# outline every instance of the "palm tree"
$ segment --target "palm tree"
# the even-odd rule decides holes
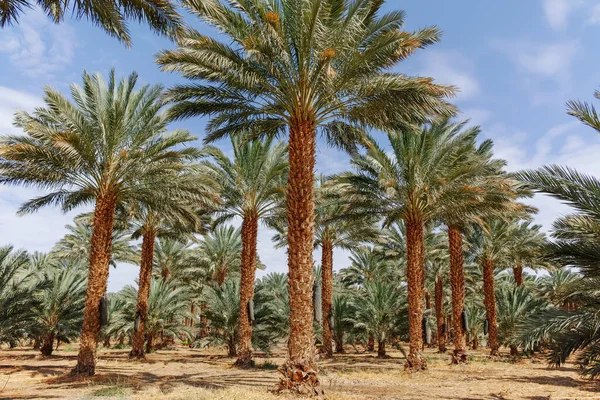
[[[240,298],[240,284],[239,280],[230,278],[220,285],[214,284],[207,287],[205,295],[207,307],[206,315],[210,325],[212,328],[208,337],[203,342],[203,344],[224,345],[228,348],[228,357],[237,357],[237,346],[239,342],[239,333],[238,328],[239,324]]]
[[[41,287],[37,295],[39,301],[34,309],[36,318],[32,328],[42,339],[41,353],[45,356],[50,356],[53,352],[55,340],[67,341],[78,336],[83,318],[83,311],[85,299],[86,275],[79,270],[67,267],[47,265],[40,282]]]
[[[117,38],[128,46],[132,45],[127,20],[131,19],[142,22],[146,22],[154,32],[165,35],[173,36],[180,27],[182,20],[176,9],[176,5],[169,0],[164,0],[159,2],[146,0],[139,1],[129,0],[109,0],[65,1],[58,2],[50,0],[5,0],[0,7],[0,29],[18,22],[24,8],[31,8],[38,5],[54,23],[61,23],[69,12],[77,19],[85,18],[94,24],[101,27],[109,35]]]
[[[214,179],[221,184],[223,204],[220,210],[218,221],[224,221],[237,216],[242,219],[241,238],[242,245],[241,256],[241,271],[239,324],[238,328],[239,342],[237,366],[249,366],[252,361],[252,322],[248,314],[249,302],[253,300],[255,275],[257,260],[257,240],[259,222],[273,214],[281,203],[285,194],[285,182],[287,178],[287,149],[284,143],[273,144],[272,138],[264,141],[256,140],[246,144],[232,138],[233,160],[229,159],[221,150],[213,147],[206,147],[205,152],[212,157],[213,163],[205,164],[213,173]]]
[[[154,351],[157,340],[166,336],[172,338],[184,336],[191,338],[191,334],[188,327],[182,324],[183,319],[191,317],[187,305],[189,295],[185,287],[176,287],[174,282],[165,282],[161,279],[152,279],[149,291],[147,315],[145,322],[145,341],[147,354]],[[132,286],[126,286],[121,292],[125,305],[122,316],[130,327],[134,327],[138,316],[136,306],[138,303],[138,291]]]
[[[117,83],[113,69],[107,82],[99,75],[83,74],[83,86],[71,85],[72,102],[59,92],[49,87],[45,89],[45,108],[38,108],[33,115],[23,112],[16,113],[15,124],[23,129],[27,135],[3,136],[0,142],[0,183],[29,186],[54,191],[33,199],[21,206],[19,213],[23,214],[35,211],[44,206],[60,204],[65,212],[81,205],[95,203],[86,301],[78,361],[73,374],[94,375],[96,350],[100,321],[98,315],[101,297],[105,294],[109,269],[115,213],[117,208],[127,204],[152,203],[152,197],[169,196],[162,189],[169,177],[185,169],[184,161],[195,158],[199,153],[193,148],[181,146],[195,139],[183,130],[166,133],[167,117],[160,112],[163,103],[159,100],[162,90],[161,86],[145,86],[136,91],[137,74],[133,74]]]
[[[15,251],[12,246],[0,247],[0,343],[7,343],[12,347],[22,338],[35,321],[36,316],[32,309],[39,303],[35,295],[37,288],[35,274],[28,269],[30,261],[26,252],[22,250]]]
[[[205,235],[192,256],[192,260],[195,264],[194,271],[189,271],[199,279],[203,276],[207,279],[215,282],[219,285],[222,285],[228,277],[238,277],[241,269],[241,254],[242,250],[241,229],[230,226],[221,225]]]
[[[485,140],[477,147],[473,147],[471,157],[468,163],[469,172],[464,174],[463,179],[464,184],[460,194],[451,206],[441,210],[441,220],[446,224],[448,234],[449,270],[452,293],[452,316],[454,337],[453,341],[454,350],[452,359],[453,363],[466,362],[466,333],[463,329],[462,321],[465,299],[464,250],[463,240],[464,232],[468,230],[471,225],[481,223],[483,218],[497,216],[504,217],[508,213],[514,213],[525,209],[524,205],[514,202],[518,194],[527,194],[518,186],[518,182],[506,175],[504,171],[505,161],[493,158],[493,144],[491,140]],[[473,135],[480,135],[480,127],[467,128]]]
[[[75,218],[73,225],[65,225],[69,232],[55,244],[51,252],[52,257],[85,266],[90,261],[91,240],[93,229],[91,223],[94,216],[90,214],[84,214]],[[128,229],[121,229],[117,226],[113,231],[111,243],[111,256],[110,265],[114,267],[120,262],[135,264],[139,262],[139,253],[136,247],[130,243],[131,233]]]
[[[526,266],[533,269],[549,265],[543,259],[545,247],[547,243],[545,234],[540,231],[541,225],[520,224],[520,228],[513,232],[514,251],[512,255],[515,264],[512,267],[515,283],[518,286],[522,286],[524,282],[523,277],[523,267]]]
[[[364,330],[375,339],[378,345],[377,353],[379,358],[386,356],[386,346],[395,331],[394,330],[398,325],[397,317],[402,306],[400,303],[401,295],[399,290],[388,281],[377,280],[375,281],[366,282],[359,290],[352,300],[356,314],[352,318],[355,327]]]
[[[139,228],[133,233],[132,238],[142,237],[142,247],[139,279],[138,300],[136,308],[136,314],[140,320],[134,333],[130,358],[144,359],[145,324],[148,311],[148,301],[154,261],[156,238],[169,236],[177,238],[195,233],[201,233],[203,229],[203,213],[201,209],[214,208],[216,201],[216,184],[198,171],[189,173],[181,174],[173,174],[162,189],[170,195],[154,203],[152,207],[134,205],[130,213],[137,215]]]
[[[323,345],[326,357],[330,359],[333,355],[333,333],[332,328],[329,324],[329,317],[332,313],[333,301],[333,248],[351,249],[360,244],[375,238],[379,232],[375,224],[376,220],[372,217],[355,217],[351,215],[344,216],[346,207],[339,197],[339,193],[336,189],[335,182],[326,181],[322,176],[316,193],[315,238],[315,246],[320,246],[322,251],[321,272],[323,332]]]
[[[325,136],[329,143],[350,150],[363,141],[364,128],[386,129],[429,120],[432,116],[452,114],[455,110],[444,99],[455,91],[451,87],[434,84],[431,78],[410,77],[391,70],[416,50],[438,42],[439,30],[434,27],[412,32],[403,31],[403,12],[396,11],[381,15],[382,0],[360,0],[352,2],[305,0],[292,1],[274,0],[245,0],[242,6],[209,0],[200,2],[185,1],[184,6],[227,37],[228,44],[188,28],[178,39],[179,49],[160,53],[158,62],[164,70],[177,72],[196,82],[172,87],[166,98],[176,104],[171,113],[175,119],[209,115],[207,142],[229,135],[243,135],[289,133],[289,169],[287,200],[288,238],[288,259],[290,286],[290,336],[283,388],[296,390],[302,387],[310,392],[318,385],[317,370],[313,357],[312,301],[311,297],[313,260],[312,255],[314,232],[314,199],[313,190],[317,132]],[[291,378],[298,369],[310,371],[301,382],[292,382]]]
[[[445,210],[459,204],[468,189],[473,167],[472,161],[477,130],[463,130],[463,124],[451,124],[445,120],[425,127],[420,131],[411,130],[388,135],[391,151],[386,151],[373,142],[366,153],[351,160],[356,172],[339,176],[340,184],[346,186],[346,196],[356,213],[381,216],[386,227],[403,220],[406,232],[406,255],[409,313],[409,334],[410,344],[406,367],[414,371],[428,368],[421,353],[423,344],[422,322],[424,313],[425,255],[425,225],[442,218]]]

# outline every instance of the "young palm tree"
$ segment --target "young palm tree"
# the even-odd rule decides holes
[[[15,251],[12,246],[0,247],[0,343],[7,343],[12,347],[28,331],[35,321],[36,315],[33,309],[39,302],[35,295],[38,288],[35,273],[29,270],[30,261],[26,252],[21,250]]]
[[[249,303],[254,298],[254,285],[257,262],[257,240],[259,222],[273,214],[284,199],[288,168],[286,147],[284,143],[273,144],[272,138],[264,141],[257,140],[244,144],[239,140],[232,137],[233,160],[229,159],[221,150],[213,147],[206,147],[205,152],[212,157],[213,163],[205,164],[212,172],[215,180],[221,184],[223,203],[219,213],[218,222],[224,221],[237,216],[242,219],[241,239],[242,243],[239,323],[238,330],[239,340],[237,366],[249,366],[252,361],[252,322],[248,315]]]
[[[397,317],[399,310],[402,306],[400,302],[402,297],[400,291],[388,281],[377,280],[377,281],[366,282],[359,290],[352,300],[356,314],[351,319],[355,327],[364,330],[376,340],[378,346],[377,351],[379,357],[384,357],[386,354],[386,345],[389,341],[398,325]]]
[[[415,51],[439,41],[438,28],[428,28],[413,32],[403,31],[404,13],[396,11],[381,15],[382,0],[360,0],[352,2],[305,0],[248,0],[241,6],[208,0],[183,2],[191,11],[228,38],[221,42],[189,28],[178,40],[179,50],[161,52],[158,61],[164,70],[177,72],[197,82],[173,87],[166,97],[176,104],[171,114],[175,118],[210,115],[207,140],[258,131],[266,135],[289,132],[289,172],[287,196],[289,289],[291,310],[287,368],[283,368],[287,377],[282,383],[285,388],[313,390],[305,380],[317,384],[313,342],[311,291],[312,285],[314,221],[314,203],[313,188],[317,133],[322,133],[331,144],[351,150],[362,141],[364,128],[388,129],[414,122],[425,122],[435,115],[449,115],[455,110],[444,99],[453,93],[453,88],[434,84],[431,78],[410,77],[391,70]],[[303,382],[291,382],[292,375],[298,368],[307,371],[306,363],[311,371]]]
[[[147,313],[145,335],[146,352],[149,353],[154,350],[158,338],[167,336],[172,338],[184,336],[191,339],[191,334],[188,327],[184,326],[183,320],[190,317],[188,302],[189,295],[185,287],[176,287],[174,282],[165,282],[160,279],[153,279],[150,284]],[[134,327],[137,316],[136,306],[138,302],[138,291],[132,286],[126,286],[121,292],[125,305],[124,309],[121,316],[129,326]]]
[[[185,130],[166,133],[167,118],[160,112],[163,103],[159,101],[162,86],[145,86],[136,91],[137,74],[133,73],[126,79],[117,82],[113,69],[107,82],[99,75],[83,74],[83,86],[71,85],[72,101],[54,89],[45,88],[45,108],[38,108],[33,115],[23,112],[16,113],[15,124],[23,129],[27,135],[5,136],[0,140],[0,182],[8,184],[30,186],[53,191],[24,203],[19,211],[22,215],[48,205],[61,205],[64,212],[85,204],[95,204],[87,291],[78,361],[73,374],[94,375],[96,350],[100,321],[98,315],[101,297],[105,294],[109,269],[114,222],[116,208],[126,204],[153,203],[152,198],[166,196],[162,188],[169,177],[185,169],[184,161],[195,158],[199,153],[193,148],[181,146],[194,140]]]
[[[241,229],[230,226],[221,225],[205,235],[192,256],[192,261],[196,264],[194,270],[188,272],[198,277],[199,280],[203,275],[207,281],[214,281],[218,285],[222,285],[228,277],[234,277],[239,276],[241,268],[241,254],[242,250]]]
[[[406,255],[409,313],[409,331],[410,345],[406,368],[414,371],[428,368],[421,353],[423,344],[422,322],[424,313],[425,255],[425,225],[441,218],[445,209],[451,208],[463,198],[472,173],[472,157],[477,130],[463,130],[463,124],[454,124],[444,121],[422,128],[420,132],[414,130],[388,135],[391,151],[387,151],[375,144],[371,144],[366,154],[356,157],[351,161],[357,172],[339,176],[340,184],[346,186],[346,195],[355,212],[382,216],[385,227],[402,220],[406,230]]]
[[[0,29],[18,22],[24,8],[31,8],[38,5],[54,23],[61,23],[69,12],[77,19],[84,18],[103,29],[107,33],[129,46],[131,45],[131,38],[126,20],[131,19],[142,22],[146,22],[152,30],[160,34],[173,36],[179,28],[182,21],[180,16],[177,12],[175,4],[169,0],[154,1],[146,0],[108,0],[64,1],[58,2],[50,0],[5,0],[0,7]]]
[[[78,336],[83,318],[83,311],[85,300],[86,276],[78,269],[47,265],[40,282],[41,288],[37,294],[39,301],[38,306],[34,308],[36,316],[36,320],[32,328],[42,339],[41,353],[45,356],[50,356],[53,352],[55,340],[67,341]]]

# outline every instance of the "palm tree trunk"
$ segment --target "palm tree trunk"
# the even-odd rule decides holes
[[[257,245],[258,215],[254,212],[249,212],[245,214],[242,225],[241,285],[240,283],[240,307],[238,327],[239,342],[238,357],[236,364],[243,367],[251,366],[252,358],[252,325],[249,317],[248,308],[248,303],[253,299],[254,295],[255,273],[256,269]]]
[[[423,304],[424,292],[424,226],[421,219],[406,220],[407,244],[407,273],[408,295],[409,327],[409,353],[407,357],[407,361],[406,368],[412,372],[427,369],[426,361],[422,355],[423,341],[422,323],[424,312]]]
[[[129,355],[130,358],[145,359],[144,345],[145,339],[145,327],[148,311],[148,302],[150,291],[156,233],[151,227],[147,227],[144,232],[142,243],[142,248],[138,295],[136,311],[136,319],[139,315],[140,320],[137,331],[133,333],[132,349]]]
[[[321,265],[322,275],[322,296],[323,336],[323,346],[326,358],[332,358],[333,354],[333,348],[332,343],[333,339],[332,334],[332,328],[329,324],[329,316],[332,312],[333,294],[333,246],[330,240],[324,240],[322,244],[322,261]]]
[[[454,346],[453,363],[466,361],[465,353],[466,347],[466,332],[464,332],[462,324],[462,312],[464,308],[465,290],[464,265],[463,244],[462,232],[457,227],[448,226],[450,273],[450,278],[452,297],[452,319],[454,336],[453,341]]]
[[[437,275],[435,283],[435,299],[436,317],[437,335],[438,349],[440,353],[446,353],[446,329],[444,329],[445,317],[443,306],[443,284],[442,275]]]
[[[286,196],[287,201],[289,290],[290,320],[290,333],[288,343],[288,360],[280,367],[283,377],[280,383],[280,389],[287,389],[303,393],[320,392],[315,356],[313,324],[313,308],[312,295],[314,279],[313,274],[314,208],[314,176],[316,141],[316,128],[314,118],[305,114],[291,117],[288,152],[289,156],[289,172]]]
[[[523,284],[523,266],[520,264],[517,265],[513,267],[513,271],[515,282],[517,286],[522,286]]]
[[[55,337],[55,333],[53,331],[47,335],[43,340],[43,344],[40,349],[42,355],[47,356],[51,356],[53,351],[54,341]]]
[[[378,348],[377,353],[379,358],[385,357],[386,353],[386,351],[385,347],[386,343],[385,339],[383,340],[379,340],[378,343]]]
[[[70,374],[75,375],[91,376],[95,374],[96,356],[98,336],[101,327],[99,315],[100,299],[106,292],[111,254],[112,237],[116,204],[116,199],[110,194],[105,194],[97,198],[93,222],[93,230],[91,240],[90,263],[82,329],[77,364]]]
[[[494,273],[494,266],[492,261],[486,258],[483,262],[484,295],[484,300],[486,311],[486,317],[489,323],[488,340],[488,345],[490,349],[490,355],[494,356],[498,355],[499,344],[498,343],[497,321],[496,308],[495,290]]]

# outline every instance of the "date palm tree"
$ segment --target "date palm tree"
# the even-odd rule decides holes
[[[108,0],[62,1],[58,2],[50,0],[5,0],[0,5],[0,29],[18,23],[25,8],[32,8],[37,5],[54,23],[61,23],[69,12],[77,19],[84,18],[103,29],[109,35],[117,38],[128,46],[132,45],[127,19],[144,22],[156,33],[173,36],[179,28],[182,21],[174,3],[169,0],[152,1],[148,0]]]
[[[158,237],[173,237],[178,238],[196,233],[203,233],[203,209],[213,208],[217,202],[216,185],[214,181],[197,171],[184,174],[173,174],[165,183],[163,190],[169,196],[154,202],[152,207],[134,205],[130,212],[137,214],[138,226],[131,236],[135,239],[142,236],[142,245],[140,269],[138,284],[138,300],[136,308],[136,319],[139,318],[132,342],[132,349],[128,357],[139,359],[145,358],[144,348],[145,336],[145,326],[148,313],[148,304],[155,252],[155,242]]]
[[[211,157],[212,162],[204,164],[211,170],[214,179],[220,183],[223,204],[217,212],[217,222],[222,222],[237,216],[242,219],[241,238],[242,245],[241,256],[241,274],[238,331],[239,340],[236,365],[248,367],[252,361],[252,323],[248,313],[249,303],[254,297],[254,287],[257,258],[258,227],[260,222],[274,213],[285,197],[285,185],[288,167],[286,145],[282,142],[275,144],[270,137],[264,141],[257,140],[244,144],[238,139],[232,137],[233,157],[232,161],[220,150],[212,146],[204,149],[205,153]]]
[[[51,252],[51,256],[61,260],[77,263],[78,265],[85,266],[89,261],[91,246],[91,239],[93,231],[91,223],[93,218],[92,214],[87,213],[80,216],[76,217],[72,225],[65,225],[69,232],[54,245]],[[131,232],[127,229],[121,229],[116,226],[113,230],[111,249],[111,258],[110,262],[111,266],[116,267],[117,263],[122,262],[130,264],[135,264],[139,262],[139,252],[135,245],[131,244]]]
[[[39,300],[37,307],[34,307],[36,318],[32,328],[42,340],[41,353],[45,356],[50,356],[53,352],[55,340],[67,341],[78,336],[83,318],[83,310],[85,299],[86,277],[83,271],[70,267],[47,265],[40,280],[40,289],[36,295]]]
[[[435,84],[431,78],[411,77],[391,70],[415,51],[439,41],[440,31],[434,27],[411,32],[403,30],[404,14],[398,10],[381,15],[382,0],[361,0],[350,2],[335,0],[248,0],[227,4],[217,0],[193,1],[184,1],[184,6],[227,38],[222,41],[189,29],[179,37],[179,49],[161,52],[157,60],[165,71],[179,72],[194,83],[173,86],[166,97],[175,104],[170,115],[175,118],[210,116],[206,140],[211,141],[228,135],[289,134],[289,169],[287,198],[289,287],[290,295],[290,338],[282,388],[312,392],[318,384],[313,342],[311,289],[313,284],[314,195],[313,191],[317,132],[323,134],[329,143],[350,150],[363,141],[364,128],[386,129],[427,121],[433,116],[453,114],[454,110],[444,99],[455,91],[452,87]],[[291,378],[298,369],[309,372],[301,382],[293,382]]]
[[[425,225],[441,219],[445,210],[457,205],[464,196],[472,173],[472,162],[477,130],[463,130],[463,125],[442,121],[422,127],[421,131],[410,130],[387,135],[392,151],[387,151],[374,143],[370,144],[367,153],[354,158],[352,163],[357,172],[342,174],[339,178],[341,184],[346,186],[346,196],[355,212],[382,216],[385,227],[403,221],[406,232],[406,274],[408,286],[409,328],[410,344],[406,367],[413,371],[427,369],[426,362],[421,353],[423,344],[422,322],[424,313],[425,255]]]
[[[159,101],[162,86],[145,86],[136,90],[137,74],[133,73],[127,78],[118,82],[113,69],[106,83],[100,74],[83,73],[83,86],[71,84],[71,100],[53,88],[45,88],[45,107],[37,109],[33,114],[17,112],[14,124],[23,129],[26,135],[3,136],[0,141],[0,183],[33,187],[51,192],[26,202],[19,210],[20,214],[30,213],[49,205],[60,205],[65,212],[86,204],[94,204],[93,230],[91,240],[90,263],[79,355],[73,374],[91,375],[95,373],[97,339],[100,328],[99,305],[106,290],[116,209],[127,204],[151,203],[157,192],[161,192],[166,180],[175,173],[185,170],[185,161],[197,157],[198,151],[184,145],[195,139],[185,131],[166,132],[167,118],[161,111],[163,103]]]

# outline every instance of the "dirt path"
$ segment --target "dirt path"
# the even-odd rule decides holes
[[[33,350],[0,350],[0,399],[164,399],[173,400],[196,399],[282,399],[286,396],[273,396],[267,392],[278,380],[277,365],[283,361],[282,356],[257,359],[258,368],[242,371],[231,366],[232,360],[219,353],[183,348],[177,350],[163,351],[150,355],[147,363],[136,363],[127,361],[127,350],[101,350],[96,377],[88,380],[72,380],[64,376],[75,363],[76,352],[74,348],[58,351],[54,357],[42,358]],[[410,376],[403,371],[403,362],[400,353],[391,352],[389,359],[378,360],[371,354],[350,354],[320,363],[322,384],[329,399],[519,399],[535,400],[550,399],[600,399],[600,385],[580,379],[577,370],[569,365],[559,369],[548,369],[543,362],[526,360],[515,363],[491,361],[482,354],[475,354],[475,360],[466,366],[448,366],[448,357],[428,351],[430,371]]]

